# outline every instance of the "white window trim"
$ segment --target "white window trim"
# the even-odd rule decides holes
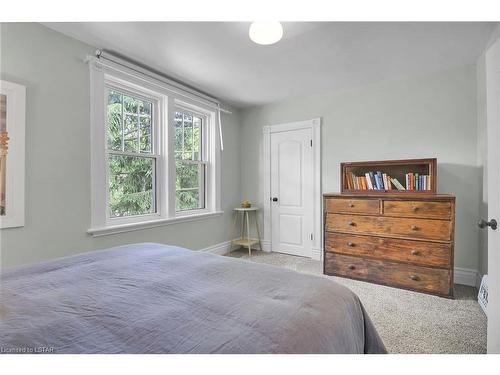
[[[111,87],[128,94],[141,99],[150,100],[153,104],[153,119],[152,123],[153,135],[153,154],[155,155],[156,165],[154,175],[156,212],[149,214],[120,217],[109,217],[109,191],[107,182],[105,187],[106,201],[106,206],[104,211],[106,227],[112,227],[125,224],[129,224],[143,222],[148,222],[165,218],[166,207],[166,203],[161,192],[162,185],[166,182],[163,178],[164,170],[164,161],[163,156],[167,151],[164,140],[164,127],[166,123],[163,109],[168,99],[166,96],[145,91],[141,88],[125,84],[114,77],[110,76],[105,76],[105,93],[107,93],[106,87]],[[108,177],[108,155],[113,152],[105,151],[105,156],[106,180]],[[141,154],[132,152],[129,156],[140,157],[150,157],[150,154]],[[105,94],[103,106],[103,110],[106,111],[106,103],[107,99]],[[104,125],[105,139],[105,148],[106,146],[106,124]]]
[[[101,64],[95,58],[89,62],[90,71],[91,123],[91,226],[86,232],[94,236],[119,233],[196,220],[200,220],[222,215],[221,204],[221,153],[219,135],[218,117],[209,104],[205,106],[197,99],[195,104],[190,103],[186,93],[178,95],[178,88],[171,87],[167,84],[119,66],[114,67],[112,63]],[[160,156],[157,162],[156,180],[157,196],[157,212],[153,214],[141,215],[119,218],[110,218],[108,214],[108,191],[106,115],[106,89],[107,85],[130,91],[131,87],[140,94],[158,103],[158,126],[155,132],[153,141],[158,148]],[[174,127],[169,123],[173,120],[176,107],[181,107],[200,114],[207,118],[207,163],[205,209],[175,212],[175,188]]]

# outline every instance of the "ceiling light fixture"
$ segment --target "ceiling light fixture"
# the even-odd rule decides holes
[[[283,28],[280,22],[254,22],[250,25],[249,32],[249,36],[252,41],[258,44],[265,45],[269,45],[273,44],[277,42],[282,39],[283,33]]]

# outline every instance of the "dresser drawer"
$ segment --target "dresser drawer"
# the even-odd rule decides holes
[[[374,258],[392,261],[406,262],[419,265],[443,267],[449,267],[451,263],[451,245],[449,244],[407,240],[381,237],[364,236],[347,234],[326,232],[325,237],[325,251],[330,252]]]
[[[380,214],[380,200],[376,199],[362,199],[326,198],[326,211],[334,213],[350,213],[373,214]]]
[[[398,263],[354,257],[332,253],[325,253],[325,274],[349,277],[364,280],[369,280],[377,283],[390,285],[445,295],[449,296],[452,295],[451,284],[451,274],[449,270],[441,269],[436,269]]]
[[[419,217],[424,218],[450,219],[452,214],[452,207],[451,202],[416,201],[391,201],[387,200],[383,202],[383,211],[384,215],[397,216]]]
[[[347,232],[357,234],[373,234],[393,236],[398,236],[410,238],[451,241],[452,221],[437,220],[414,218],[398,218],[379,216],[365,216],[327,213],[326,218],[326,231],[332,231]]]

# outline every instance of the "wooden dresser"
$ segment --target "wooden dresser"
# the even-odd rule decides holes
[[[354,194],[324,194],[324,274],[351,278],[453,298],[453,267],[455,208],[455,199],[452,195],[420,194],[388,194],[377,196]]]

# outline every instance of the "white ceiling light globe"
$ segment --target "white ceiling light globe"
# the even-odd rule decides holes
[[[265,45],[269,45],[273,44],[277,42],[282,39],[283,33],[283,28],[280,22],[254,22],[250,25],[249,32],[249,36],[252,41],[258,44]]]

